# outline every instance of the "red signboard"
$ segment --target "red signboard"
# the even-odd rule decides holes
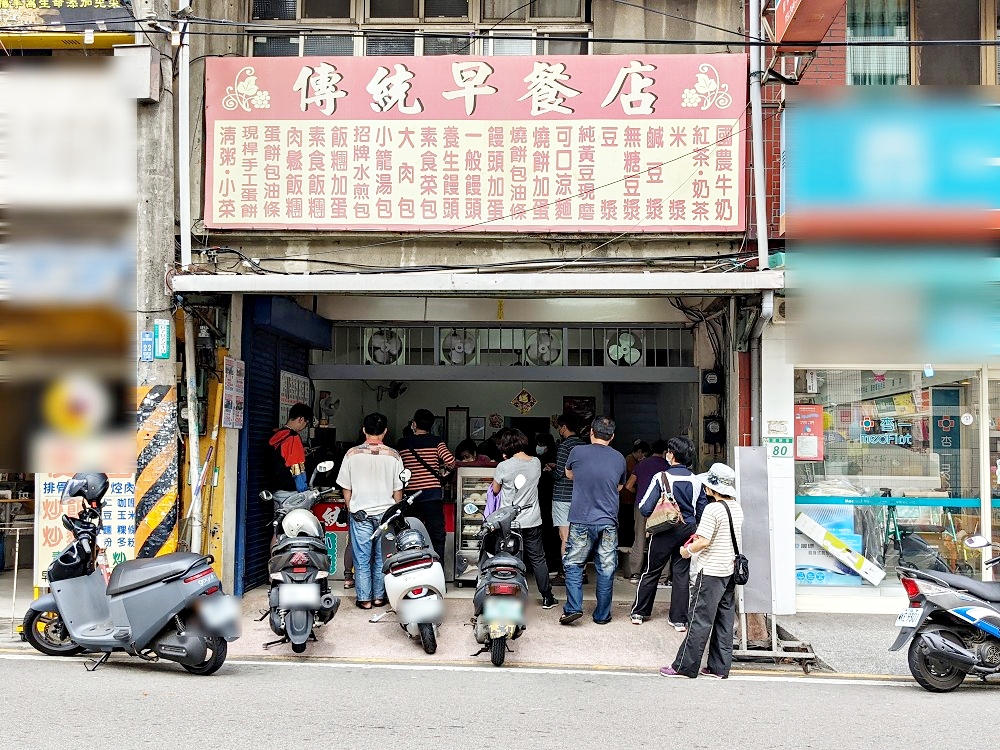
[[[745,230],[745,120],[748,59],[744,54],[694,55],[536,57],[276,58],[211,58],[206,61],[206,226],[222,229],[580,232],[736,232]]]
[[[775,38],[781,44],[780,51],[809,51],[816,49],[816,43],[823,40],[837,16],[845,5],[845,0],[777,0],[775,11]]]

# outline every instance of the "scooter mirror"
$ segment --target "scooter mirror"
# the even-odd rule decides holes
[[[404,486],[409,483],[412,473],[409,469],[404,469],[401,471],[399,476]]]
[[[463,512],[468,515],[471,515],[477,513],[479,509],[475,503],[468,503],[463,506]]]
[[[274,496],[272,492],[267,490],[264,490],[259,493],[259,499],[263,502],[273,502]]]
[[[336,464],[332,461],[327,460],[320,463],[316,466],[316,473],[327,473],[333,470],[335,465]]]
[[[515,477],[514,482],[515,489],[519,490],[523,488],[527,481],[526,477],[522,474],[520,474]]]
[[[964,543],[965,546],[972,549],[980,549],[990,547],[991,545],[990,541],[982,535],[972,535],[965,538]]]

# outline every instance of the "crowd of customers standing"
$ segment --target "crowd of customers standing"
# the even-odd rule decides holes
[[[623,576],[637,586],[629,620],[637,626],[649,621],[661,579],[668,567],[672,588],[667,623],[686,636],[673,663],[660,669],[662,676],[727,677],[731,666],[735,601],[733,534],[741,546],[743,514],[737,499],[734,470],[723,464],[713,464],[708,473],[697,475],[692,471],[697,449],[687,436],[649,444],[638,439],[624,455],[612,446],[616,427],[614,420],[602,416],[583,426],[569,413],[558,417],[559,445],[547,432],[530,438],[519,429],[504,429],[480,445],[468,439],[457,446],[455,458],[442,439],[432,434],[434,414],[420,408],[394,450],[385,444],[389,420],[377,412],[364,417],[362,443],[347,452],[337,478],[349,510],[350,554],[345,556],[345,569],[354,573],[345,580],[345,588],[356,587],[356,605],[364,609],[386,605],[381,545],[366,543],[380,514],[402,495],[401,471],[405,467],[411,474],[406,490],[421,493],[408,512],[424,523],[436,554],[445,559],[444,486],[456,466],[494,467],[492,490],[501,496],[501,507],[517,503],[525,508],[518,521],[526,561],[531,565],[544,609],[557,606],[552,585],[565,585],[566,599],[559,622],[568,626],[583,617],[583,586],[587,581],[584,567],[593,558],[596,575],[596,604],[591,619],[600,626],[612,622],[612,599],[620,545],[631,549]],[[645,523],[663,497],[670,494],[683,516],[675,526],[650,536]],[[698,557],[697,576],[691,581],[692,557]],[[699,669],[706,646],[710,647],[707,667]],[[519,489],[513,482],[520,474],[527,480]]]

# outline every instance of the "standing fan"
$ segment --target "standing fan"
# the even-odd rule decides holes
[[[561,332],[548,329],[540,329],[529,333],[526,340],[525,357],[530,365],[547,366],[561,364],[562,353],[563,349]]]
[[[322,399],[319,404],[321,415],[326,419],[328,423],[332,423],[335,415],[339,408],[341,403],[339,399],[335,399],[333,395],[331,394]]]
[[[640,363],[643,357],[642,339],[634,333],[629,331],[623,331],[609,338],[606,350],[610,363],[620,366],[633,366]]]
[[[404,348],[403,341],[398,331],[388,328],[366,329],[367,338],[365,348],[368,363],[380,365],[402,364]]]
[[[451,329],[451,332],[442,337],[441,346],[441,362],[449,365],[468,365],[477,361],[477,329]]]

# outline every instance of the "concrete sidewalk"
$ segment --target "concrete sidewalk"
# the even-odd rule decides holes
[[[672,660],[683,638],[667,623],[670,589],[659,590],[652,619],[640,626],[630,624],[629,614],[636,587],[617,578],[611,624],[599,625],[593,622],[594,583],[585,588],[584,617],[568,627],[558,624],[566,591],[559,586],[553,590],[561,605],[544,611],[535,598],[529,599],[527,631],[516,641],[512,642],[507,662],[534,665],[590,666],[657,669]],[[489,655],[472,656],[480,647],[475,640],[471,623],[473,589],[450,588],[446,600],[446,615],[438,636],[438,650],[432,657],[424,652],[418,639],[409,639],[391,613],[375,624],[369,620],[387,609],[361,610],[354,605],[354,591],[343,592],[338,584],[333,592],[343,597],[341,607],[333,621],[317,631],[318,642],[311,642],[303,656],[375,661],[489,664]],[[265,652],[263,644],[276,638],[265,621],[255,622],[256,613],[266,607],[266,590],[260,587],[244,597],[244,630],[240,639],[230,645],[230,654],[243,657],[292,656],[290,645],[275,646]]]
[[[821,663],[838,673],[866,675],[911,675],[907,666],[906,649],[891,654],[888,649],[895,640],[899,632],[895,625],[896,615],[864,615],[852,614],[804,613],[790,616],[779,616],[778,623],[792,638],[811,645]]]

